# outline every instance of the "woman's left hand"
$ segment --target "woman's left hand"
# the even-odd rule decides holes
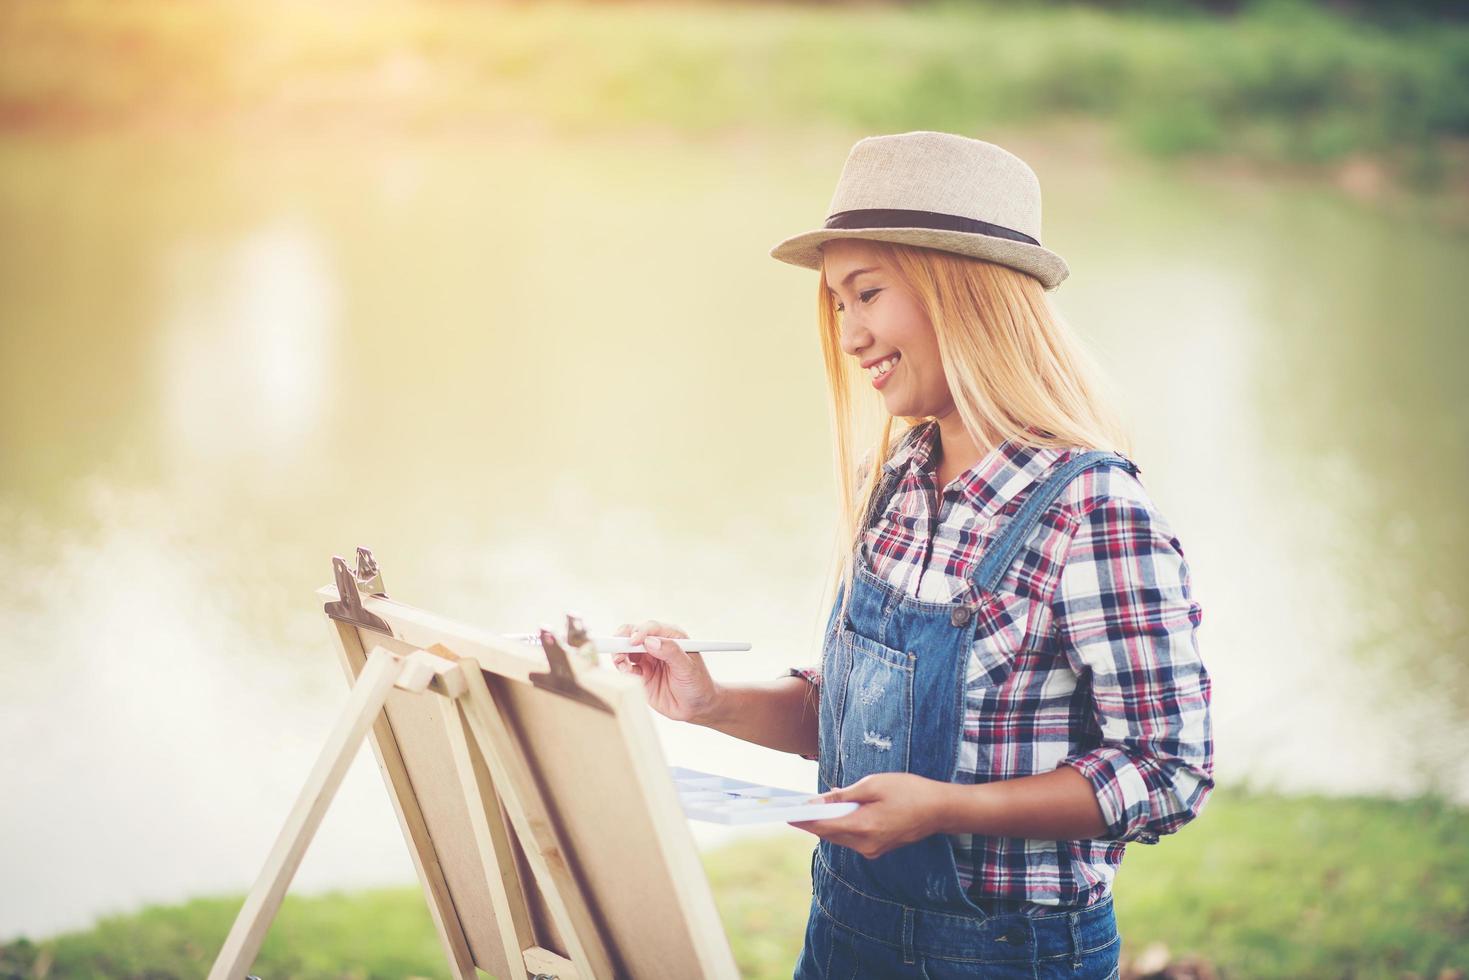
[[[933,834],[941,823],[943,810],[948,804],[955,785],[908,773],[887,772],[868,775],[848,787],[834,789],[820,796],[821,802],[857,802],[861,804],[857,810],[844,816],[825,820],[791,821],[791,825],[834,843],[855,850],[866,858],[871,859]]]

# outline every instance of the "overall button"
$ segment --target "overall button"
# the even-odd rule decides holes
[[[969,606],[965,605],[954,609],[951,614],[951,624],[956,627],[962,627],[968,624],[973,615],[973,611]]]

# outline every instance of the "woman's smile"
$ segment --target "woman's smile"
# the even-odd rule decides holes
[[[873,376],[873,387],[879,390],[885,386],[896,369],[902,354],[895,354],[888,359],[879,363],[872,368]]]

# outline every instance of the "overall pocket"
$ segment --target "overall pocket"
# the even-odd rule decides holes
[[[909,653],[887,646],[844,627],[838,638],[838,645],[847,661],[838,736],[841,756],[840,777],[847,787],[868,774],[882,772],[905,772],[909,770],[914,696],[914,659]]]

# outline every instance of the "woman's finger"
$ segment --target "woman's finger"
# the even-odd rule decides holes
[[[687,638],[688,634],[673,624],[655,620],[645,620],[633,630],[633,636],[650,635],[656,635],[674,638]]]
[[[648,656],[664,663],[669,663],[674,654],[673,639],[651,635],[645,640],[645,649]]]
[[[650,634],[657,634],[662,628],[662,624],[654,620],[645,620],[634,626],[630,634],[630,638],[634,643],[638,642],[644,637]]]
[[[665,664],[672,666],[676,664],[685,669],[692,664],[692,656],[684,650],[674,637],[659,637],[655,639],[650,636],[647,648],[648,654]]]

